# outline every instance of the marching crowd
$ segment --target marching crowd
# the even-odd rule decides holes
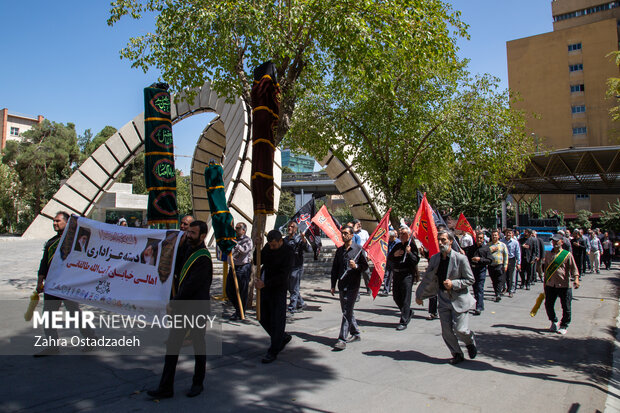
[[[614,246],[608,234],[596,230],[565,232],[560,230],[551,237],[551,247],[547,248],[535,231],[525,229],[521,235],[511,229],[486,231],[478,230],[472,235],[461,232],[458,236],[441,224],[437,229],[439,252],[430,257],[427,250],[413,238],[409,226],[403,225],[397,230],[390,230],[384,279],[379,296],[391,295],[401,314],[395,330],[406,330],[412,318],[411,299],[419,305],[428,300],[428,320],[440,319],[442,337],[452,356],[449,363],[456,364],[465,360],[459,340],[465,344],[469,358],[474,359],[478,353],[474,332],[469,329],[469,317],[479,315],[484,311],[484,291],[487,274],[491,280],[495,302],[500,302],[504,297],[511,298],[520,290],[528,290],[537,282],[543,282],[546,314],[551,322],[550,331],[566,335],[571,319],[572,287],[578,288],[585,274],[610,269]],[[231,255],[236,270],[229,272],[226,282],[226,292],[234,309],[231,320],[243,319],[246,309],[252,301],[251,284],[260,292],[260,323],[270,337],[270,345],[261,362],[272,363],[293,337],[286,332],[286,316],[304,310],[306,305],[300,293],[304,267],[304,253],[311,251],[304,234],[298,231],[297,223],[292,221],[286,225],[286,235],[275,229],[267,233],[267,244],[258,253],[262,265],[260,275],[252,279],[254,241],[246,234],[247,226],[242,221],[235,224],[237,243]],[[332,295],[338,294],[342,315],[340,331],[333,347],[334,351],[342,351],[351,343],[362,340],[354,312],[355,303],[360,300],[360,286],[363,278],[367,292],[371,292],[369,263],[362,247],[370,236],[356,219],[340,227],[343,244],[335,252],[330,275]],[[206,223],[185,215],[181,221],[181,229],[184,233],[178,253],[169,311],[173,311],[180,300],[209,300],[212,277],[212,262],[204,243],[207,231]],[[187,395],[192,398],[202,392],[205,369],[204,331],[179,331],[172,329],[168,340],[164,370],[159,387],[149,392],[150,397],[161,399],[173,396],[173,384],[179,349],[184,341],[190,340],[194,346],[196,362],[193,384]],[[49,262],[68,219],[68,214],[59,211],[54,220],[55,237],[48,241],[40,267],[37,291],[43,292]],[[59,308],[62,300],[70,311],[75,311],[78,304],[45,294],[45,308]],[[421,257],[428,258],[428,266],[422,274],[417,270]],[[559,321],[553,307],[559,297],[563,316]],[[58,354],[59,348],[48,348],[36,356]],[[55,331],[49,330],[45,335],[55,335]],[[92,331],[82,331],[86,335],[92,335]]]

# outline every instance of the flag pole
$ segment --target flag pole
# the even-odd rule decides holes
[[[256,265],[257,269],[255,275],[255,281],[254,285],[256,286],[256,280],[261,280],[261,254],[263,246],[264,230],[266,222],[266,214],[258,213],[256,217],[256,231],[253,231],[255,235],[256,243]],[[260,321],[261,317],[261,293],[260,289],[256,288],[256,315],[257,320]]]
[[[235,286],[236,296],[238,302],[241,321],[245,319],[243,305],[241,300],[238,282],[236,275],[236,272],[233,258],[232,257],[232,250],[228,257],[230,261],[230,268],[234,282]]]

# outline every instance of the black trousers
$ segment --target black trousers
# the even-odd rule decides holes
[[[567,328],[571,321],[571,312],[572,288],[561,288],[545,286],[545,307],[549,320],[556,323],[558,320],[554,309],[556,300],[559,296],[563,313],[562,318],[560,323],[560,327]]]
[[[404,271],[400,272],[394,269],[393,276],[393,297],[394,301],[400,310],[401,311],[400,324],[407,325],[411,318],[411,303],[413,279],[413,274]]]
[[[436,296],[429,298],[429,303],[428,310],[429,314],[434,315],[438,315],[438,300],[437,296]]]
[[[171,329],[167,340],[165,361],[162,375],[158,389],[165,391],[173,391],[176,368],[183,341],[189,330],[189,338],[191,339],[194,351],[195,363],[192,385],[202,385],[205,377],[206,367],[206,352],[205,329],[196,328],[190,329],[176,328],[178,329]]]
[[[611,253],[608,252],[608,251],[604,251],[602,255],[602,262],[606,269],[609,269],[611,266]]]
[[[235,270],[239,288],[239,292],[244,312],[246,308],[248,293],[248,289],[251,276],[251,263],[240,265],[241,266],[236,266]],[[226,294],[228,298],[234,306],[236,315],[240,317],[240,310],[235,287],[232,271],[229,271],[227,276],[226,287]]]
[[[505,275],[502,264],[498,265],[493,265],[488,267],[488,272],[493,284],[494,292],[496,297],[500,297],[504,287],[505,283]]]
[[[285,287],[278,290],[266,290],[264,287],[261,291],[261,316],[260,323],[271,338],[271,343],[267,353],[276,355],[281,351],[284,343],[286,319],[287,297],[287,289]]]
[[[521,275],[521,287],[525,286],[529,287],[532,282],[535,270],[535,263],[528,262],[524,260],[522,260],[520,277]]]
[[[339,299],[341,308],[342,316],[340,331],[338,340],[347,341],[349,335],[355,336],[359,336],[360,332],[354,314],[354,308],[357,297],[359,293],[359,287],[355,286],[344,290],[339,289]]]
[[[577,266],[579,273],[580,276],[584,274],[585,272],[585,256],[583,255],[574,255],[575,262]]]
[[[45,293],[44,296],[44,302],[43,311],[45,312],[58,311],[62,303],[64,303],[66,310],[72,313],[72,317],[80,313],[79,304],[73,301],[61,298]],[[83,337],[88,338],[95,338],[95,333],[90,327],[82,328],[80,323],[79,330]],[[58,338],[58,333],[56,328],[44,328],[44,332],[47,337],[57,340]]]

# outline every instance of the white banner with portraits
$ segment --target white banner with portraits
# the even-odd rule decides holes
[[[170,295],[175,265],[176,253],[181,236],[181,232],[177,230],[160,230],[136,228],[107,224],[81,217],[72,216],[67,224],[52,260],[45,284],[45,293],[123,314],[163,314]]]

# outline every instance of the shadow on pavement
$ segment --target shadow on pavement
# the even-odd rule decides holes
[[[394,360],[399,361],[411,361],[422,362],[432,364],[448,364],[450,359],[444,359],[432,357],[417,351],[413,350],[405,350],[403,351],[399,350],[391,351],[377,350],[364,352],[361,353],[367,356],[382,357],[388,357]]]
[[[314,342],[331,348],[337,340],[337,334],[335,337],[327,336],[322,336],[310,334],[305,332],[293,331],[287,331],[292,335],[301,339],[306,342]]]
[[[184,395],[191,385],[193,370],[193,356],[189,347],[189,353],[180,357],[175,380],[175,398],[157,403],[149,400],[145,390],[157,387],[163,366],[164,357],[144,356],[99,355],[56,356],[36,359],[30,356],[0,356],[0,373],[5,384],[0,388],[0,411],[73,411],[94,409],[99,410],[117,410],[122,407],[131,410],[178,409],[184,406],[203,409],[207,401],[214,411],[321,411],[294,402],[298,392],[316,391],[327,382],[335,379],[335,370],[317,363],[320,358],[315,350],[301,347],[289,352],[285,349],[274,363],[265,366],[260,362],[269,345],[269,336],[257,337],[236,331],[230,336],[225,334],[223,346],[224,356],[208,356],[204,393],[194,399],[189,399]],[[241,383],[248,394],[261,401],[248,405],[248,398],[239,397],[238,388]],[[292,333],[303,339],[304,334]]]

